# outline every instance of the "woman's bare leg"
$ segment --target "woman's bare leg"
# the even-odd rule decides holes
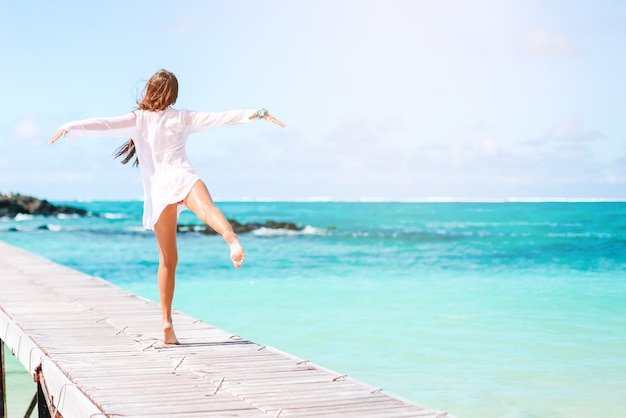
[[[206,185],[203,181],[197,181],[188,195],[183,201],[188,208],[193,211],[200,220],[207,224],[219,234],[222,236],[229,246],[231,259],[235,267],[238,268],[243,264],[245,256],[243,248],[240,243],[230,224],[219,209],[214,204]]]
[[[160,216],[160,217],[154,228],[159,251],[159,265],[157,274],[159,287],[164,339],[164,344],[178,344],[172,323],[172,303],[174,294],[175,282],[175,272],[178,259],[176,239],[177,225],[177,209],[175,204],[167,206]]]

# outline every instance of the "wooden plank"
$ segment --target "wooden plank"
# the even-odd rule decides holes
[[[169,347],[161,342],[159,305],[103,281],[56,264],[0,242],[0,314],[0,335],[29,371],[41,363],[53,401],[65,418],[105,415],[121,415],[129,417],[203,417],[208,415],[254,417],[281,416],[399,417],[412,416],[438,417],[439,412],[376,390],[368,385],[271,347],[264,347],[177,311],[173,313],[177,333],[183,344]],[[96,408],[100,413],[84,412],[84,408]]]

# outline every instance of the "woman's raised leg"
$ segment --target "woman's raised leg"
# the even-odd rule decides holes
[[[159,251],[159,265],[157,274],[162,314],[162,320],[165,344],[178,344],[172,322],[172,303],[174,295],[175,281],[175,272],[178,259],[176,239],[177,225],[177,211],[176,204],[166,206],[154,228]]]
[[[240,243],[230,224],[220,210],[215,206],[208,190],[204,182],[200,180],[195,183],[191,191],[183,201],[188,208],[193,211],[200,220],[207,224],[219,234],[222,236],[229,246],[231,260],[236,268],[240,268],[244,261],[245,255],[243,248]]]

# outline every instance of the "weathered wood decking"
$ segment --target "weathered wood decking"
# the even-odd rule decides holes
[[[57,410],[63,417],[205,417],[209,416],[276,417],[302,416],[405,417],[442,417],[446,414],[400,399],[350,378],[269,347],[263,347],[176,311],[174,321],[181,346],[165,346],[161,341],[159,305],[128,292],[101,279],[92,277],[0,242],[0,338],[32,375],[42,377],[53,411]]]

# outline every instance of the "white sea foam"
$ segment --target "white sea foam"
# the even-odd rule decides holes
[[[325,230],[327,229],[320,228],[316,228],[308,225],[304,227],[304,229],[299,233],[306,235],[325,235],[327,231]]]
[[[26,221],[34,219],[34,215],[19,213],[15,216],[14,220],[17,221]]]
[[[302,230],[296,231],[298,230],[281,229],[269,228],[263,227],[258,229],[251,232],[253,235],[262,236],[269,236],[292,235],[325,235],[327,230],[323,229],[317,228],[310,226],[305,226]]]
[[[181,225],[177,228],[179,232],[203,232],[206,230],[206,226],[202,225]]]
[[[365,231],[361,231],[359,232],[353,232],[352,235],[353,238],[362,237],[368,237],[369,235],[369,233]]]
[[[48,224],[47,226],[48,230],[55,232],[57,232],[61,230],[62,229],[61,226],[52,224]]]
[[[105,213],[101,214],[101,216],[107,219],[121,219],[128,218],[128,215],[119,213]]]
[[[60,213],[56,215],[58,219],[76,219],[80,217],[80,215],[76,214],[64,214]]]

